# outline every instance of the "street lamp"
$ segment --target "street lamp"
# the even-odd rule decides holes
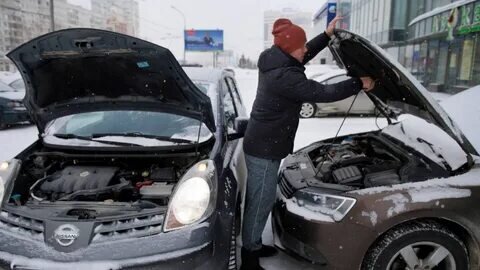
[[[180,10],[174,6],[172,4],[171,8],[178,12],[183,18],[184,25],[183,29],[184,43],[183,60],[184,64],[186,64],[186,48],[185,39],[186,23],[186,19],[184,13]]]

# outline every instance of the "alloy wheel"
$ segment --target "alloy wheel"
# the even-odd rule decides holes
[[[303,118],[310,118],[314,116],[316,110],[315,105],[316,104],[310,103],[303,103],[300,112],[300,116]]]
[[[417,242],[403,248],[394,255],[388,264],[387,270],[456,270],[456,265],[454,257],[450,251],[443,246],[432,242]]]

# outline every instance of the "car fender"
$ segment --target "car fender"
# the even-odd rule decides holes
[[[350,219],[356,223],[370,228],[377,236],[370,244],[369,248],[383,235],[388,231],[398,226],[409,222],[425,220],[435,220],[445,224],[454,224],[458,227],[461,227],[473,243],[474,249],[479,250],[479,245],[480,233],[478,229],[478,224],[474,223],[473,219],[465,218],[478,215],[473,207],[468,207],[468,205],[476,205],[472,202],[476,199],[472,197],[448,198],[441,198],[423,202],[412,202],[412,198],[408,190],[403,190],[392,193],[374,194],[374,203],[367,204],[358,197],[359,206],[355,212],[352,211]],[[371,196],[368,201],[372,200]]]

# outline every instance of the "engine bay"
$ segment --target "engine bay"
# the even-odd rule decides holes
[[[117,203],[135,203],[145,208],[152,208],[160,206],[166,206],[176,184],[184,173],[200,158],[194,155],[174,156],[168,158],[144,157],[139,156],[133,157],[68,157],[45,152],[34,152],[23,161],[22,168],[12,190],[10,202],[19,206],[27,204],[39,204],[69,202],[84,202],[112,204]]]
[[[414,154],[413,151],[405,149],[401,144],[384,135],[376,133],[368,133],[358,135],[342,137],[335,141],[328,141],[315,143],[287,157],[282,165],[280,183],[280,188],[287,197],[291,196],[296,190],[310,186],[343,190],[350,190],[412,182],[421,181],[434,177],[445,177],[449,175],[448,171],[422,156]]]

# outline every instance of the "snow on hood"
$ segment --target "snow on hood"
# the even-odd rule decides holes
[[[455,121],[478,152],[480,152],[480,106],[478,106],[478,102],[480,99],[480,85],[461,92],[441,102],[440,104],[449,115]]]
[[[452,169],[450,170],[455,170],[459,168],[463,165],[468,162],[467,156],[464,151],[456,141],[444,131],[436,125],[432,124],[421,118],[411,115],[401,115],[398,123],[390,125],[383,129],[382,133],[390,136],[402,142],[407,146],[412,148],[421,153],[433,161],[447,169],[446,165]]]

